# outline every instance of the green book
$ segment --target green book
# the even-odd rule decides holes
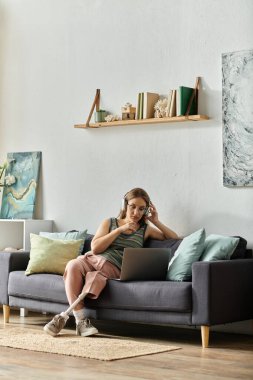
[[[191,96],[194,91],[194,88],[184,87],[186,86],[180,86],[178,89],[177,94],[177,98],[176,102],[177,106],[177,116],[185,115],[185,114],[187,110],[188,106]],[[196,115],[197,113],[197,102],[196,97],[194,97],[190,110],[189,115]]]
[[[140,112],[139,117],[140,115],[139,119],[143,119],[143,103],[144,93],[142,93],[144,92],[140,93]]]

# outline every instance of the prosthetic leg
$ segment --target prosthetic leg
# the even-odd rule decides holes
[[[69,318],[69,315],[74,308],[84,299],[87,294],[87,293],[82,292],[77,298],[69,307],[66,311],[62,312],[59,314],[55,315],[53,319],[48,323],[44,326],[43,330],[47,333],[54,337],[58,335],[59,333],[64,327],[66,323]],[[78,329],[77,334],[80,335],[85,336],[92,335],[97,333],[97,329],[92,326],[89,321],[84,320],[83,322],[82,320],[82,325],[78,327]]]
[[[84,299],[87,294],[88,293],[81,293],[77,298],[69,307],[66,311],[60,313],[61,316],[65,317],[69,316],[69,315],[78,304]]]

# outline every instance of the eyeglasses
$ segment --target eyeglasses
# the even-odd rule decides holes
[[[139,207],[134,204],[130,204],[128,203],[127,205],[131,211],[135,211],[136,210],[140,212],[142,214],[143,214],[147,211],[147,207],[143,206],[141,206]]]

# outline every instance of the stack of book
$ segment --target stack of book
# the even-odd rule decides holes
[[[155,93],[147,92],[142,92],[138,94],[138,98],[136,114],[136,119],[147,119],[154,118],[154,111],[155,113],[154,107],[156,103],[159,99],[159,94]]]
[[[196,89],[184,86],[180,86],[177,90],[173,89],[169,91],[165,117],[171,117],[189,115],[198,115],[198,99]],[[136,119],[147,119],[154,118],[154,114],[155,112],[154,107],[160,97],[158,93],[144,92],[140,92],[138,95],[138,99],[136,113]]]

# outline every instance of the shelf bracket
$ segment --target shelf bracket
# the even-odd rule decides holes
[[[198,114],[198,94],[200,83],[200,77],[196,77],[195,87],[193,92],[192,93],[191,97],[189,101],[185,115],[185,116],[189,116],[190,111],[194,98],[196,98],[196,114]]]
[[[89,123],[90,121],[95,108],[96,106],[96,111],[98,111],[100,107],[100,89],[98,89],[97,88],[96,93],[91,109],[85,125],[87,127],[89,127]]]

